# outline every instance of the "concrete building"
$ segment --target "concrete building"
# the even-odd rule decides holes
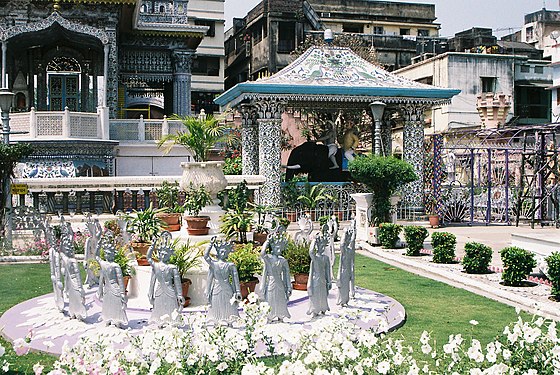
[[[544,51],[544,58],[550,59],[552,52],[552,46],[557,44],[557,41],[560,36],[560,11],[552,11],[544,8],[536,12],[525,15],[524,24],[521,30],[521,41],[528,43]]]
[[[440,53],[446,50],[446,40],[438,38],[440,24],[436,23],[435,6],[431,4],[400,3],[387,1],[345,0],[263,0],[242,19],[234,19],[232,28],[227,31],[225,44],[226,62],[226,88],[230,88],[237,83],[269,75],[276,72],[289,64],[293,59],[290,53],[309,36],[322,38],[322,30],[329,28],[336,34],[355,35],[363,39],[365,45],[375,47],[379,63],[390,71],[410,64],[414,56],[427,52]]]

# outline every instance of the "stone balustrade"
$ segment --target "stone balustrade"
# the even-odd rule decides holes
[[[113,213],[120,210],[125,211],[136,209],[142,209],[152,204],[157,208],[157,200],[155,196],[155,190],[162,185],[163,181],[180,181],[181,176],[128,176],[124,177],[85,177],[71,178],[15,179],[14,184],[26,184],[28,188],[28,194],[19,195],[19,205],[31,205],[37,210],[51,214],[59,213],[68,214],[81,214],[86,212],[103,213]],[[263,177],[256,175],[227,175],[228,188],[232,188],[244,180],[247,181],[248,187],[253,190],[258,190],[264,181]]]

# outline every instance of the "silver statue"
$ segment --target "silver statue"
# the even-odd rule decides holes
[[[43,223],[44,228],[46,243],[49,248],[49,259],[51,275],[51,279],[53,288],[55,304],[59,311],[63,312],[64,308],[63,285],[61,278],[61,260],[60,249],[57,245],[54,235],[53,229],[50,224],[50,217],[47,217]]]
[[[307,287],[309,298],[309,307],[307,314],[313,315],[314,317],[320,314],[325,314],[325,312],[330,310],[328,304],[328,293],[332,286],[330,266],[330,261],[328,257],[325,253],[325,250],[328,245],[328,229],[325,224],[320,233],[317,234],[310,245],[309,253],[311,261],[308,283]]]
[[[128,222],[125,215],[121,212],[118,216],[117,220],[117,224],[120,230],[120,234],[122,238],[123,243],[127,244],[131,242],[131,235],[129,231],[128,230]]]
[[[60,247],[62,270],[64,278],[64,293],[68,299],[68,315],[72,318],[83,320],[87,317],[87,313],[85,303],[85,293],[83,288],[79,266],[77,261],[74,256],[73,239],[74,234],[70,223],[66,223],[61,217],[61,242]]]
[[[96,271],[95,267],[92,263],[94,259],[96,259],[98,247],[101,237],[103,231],[98,219],[96,218],[92,220],[91,215],[88,215],[86,225],[86,227],[90,235],[86,240],[85,245],[84,267],[86,271],[86,278],[85,283],[91,287],[99,283],[99,276]]]
[[[282,252],[286,247],[288,240],[285,234],[285,227],[277,226],[275,231],[269,235],[262,247],[260,255],[264,263],[262,279],[263,283],[262,289],[263,299],[270,305],[271,309],[268,317],[270,321],[277,319],[281,321],[285,318],[291,317],[287,307],[288,300],[292,293],[291,277],[287,260],[282,256]],[[269,247],[271,249],[270,254],[266,254]]]
[[[301,217],[298,220],[299,231],[296,232],[294,238],[295,242],[300,243],[309,243],[311,239],[311,234],[313,231],[313,223],[308,214],[299,216]]]
[[[356,235],[355,222],[353,219],[348,227],[344,230],[341,243],[340,258],[337,280],[338,294],[337,304],[343,306],[347,306],[350,298],[354,298],[355,292],[355,275],[354,271],[355,249],[355,243]]]
[[[332,268],[334,266],[335,258],[335,247],[334,243],[338,232],[338,224],[335,216],[331,216],[327,222],[326,227],[328,238],[328,245],[327,249],[326,254],[329,258],[330,265],[329,269],[331,273],[331,280],[333,275]]]
[[[229,324],[239,316],[238,309],[238,303],[241,299],[240,286],[237,268],[232,262],[228,262],[227,258],[232,249],[232,245],[230,242],[218,241],[213,237],[204,254],[204,258],[209,266],[207,291],[208,305],[208,319],[217,323],[224,323]],[[217,259],[213,259],[209,254],[214,247],[216,249]]]
[[[121,327],[128,324],[128,319],[126,314],[127,302],[123,276],[121,268],[115,261],[115,257],[117,250],[114,241],[113,233],[109,230],[98,244],[96,251],[96,259],[100,266],[99,285],[97,294],[102,303],[102,311],[101,316],[107,325],[112,324]],[[101,248],[103,249],[105,261],[99,256]]]
[[[179,314],[182,310],[184,301],[180,276],[176,266],[168,263],[174,252],[171,233],[165,230],[160,236],[154,240],[147,253],[147,258],[152,268],[151,279],[148,295],[149,300],[153,307],[151,316],[149,320],[150,323],[155,323],[161,326],[169,324],[179,324]],[[152,256],[155,249],[157,252],[159,262],[155,262]]]

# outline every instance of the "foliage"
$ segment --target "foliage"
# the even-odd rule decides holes
[[[125,246],[118,246],[115,255],[114,262],[120,266],[123,277],[129,276],[133,276],[135,273],[135,268],[131,265],[131,260],[128,254],[128,248]]]
[[[227,190],[227,204],[225,208],[237,212],[242,212],[246,210],[248,205],[251,194],[250,189],[248,188],[246,180],[241,181],[234,189]]]
[[[158,208],[163,210],[165,212],[183,213],[185,210],[184,206],[179,204],[179,184],[177,181],[171,182],[164,180],[161,186],[154,191],[156,195],[158,204]]]
[[[253,213],[245,211],[243,212],[237,212],[233,210],[228,210],[220,219],[222,223],[220,227],[221,232],[225,235],[228,240],[236,237],[237,241],[243,243],[247,243],[247,233],[250,229],[253,222]]]
[[[127,214],[126,218],[129,222],[130,230],[138,242],[144,243],[151,242],[152,238],[161,231],[163,223],[161,219],[156,214],[161,210],[154,210],[151,206],[143,210],[133,210],[133,215]]]
[[[88,237],[90,237],[89,233],[84,234],[80,231],[78,231],[74,233],[73,239],[73,243],[74,253],[77,254],[84,254],[85,250],[85,243]]]
[[[504,268],[502,275],[502,279],[506,285],[515,286],[521,285],[522,281],[526,279],[536,265],[535,255],[529,251],[515,246],[511,246],[505,248],[500,251],[501,258]]]
[[[560,252],[554,252],[546,258],[548,269],[548,277],[552,284],[552,288],[551,293],[556,299],[560,298]]]
[[[204,243],[204,241],[192,245],[189,240],[185,243],[179,241],[179,239],[174,239],[173,246],[175,250],[173,255],[169,258],[169,263],[175,265],[183,280],[186,276],[187,272],[191,269],[196,267],[200,265],[202,253],[202,247],[201,247]]]
[[[180,120],[185,128],[185,130],[178,131],[177,134],[169,134],[162,137],[158,143],[158,147],[165,147],[164,151],[168,154],[174,145],[180,145],[191,151],[196,162],[200,162],[207,161],[208,151],[219,142],[223,142],[228,140],[228,134],[229,126],[220,123],[220,119],[208,114],[204,119],[193,116],[174,116],[174,119]]]
[[[109,230],[113,232],[114,237],[117,237],[122,235],[120,227],[118,225],[117,219],[112,219],[105,221],[103,224],[103,226],[105,230]]]
[[[411,256],[416,256],[420,255],[420,250],[422,250],[424,241],[428,236],[428,231],[425,227],[419,226],[404,226],[404,234],[405,240],[407,244],[407,248],[406,255]]]
[[[224,158],[224,164],[223,171],[225,175],[241,175],[242,173],[242,158],[239,154],[238,156],[228,157],[229,158]]]
[[[388,248],[395,248],[398,240],[399,240],[399,235],[402,229],[402,225],[398,224],[388,223],[381,223],[379,226],[379,239],[383,247]]]
[[[377,222],[390,221],[390,198],[400,187],[417,179],[414,169],[410,164],[405,161],[392,157],[370,155],[363,157],[358,157],[349,163],[349,171],[353,179],[364,184],[370,189],[373,194],[373,204],[372,221]]]
[[[286,249],[283,255],[286,259],[288,263],[291,274],[305,274],[309,273],[310,266],[311,260],[309,253],[309,249],[310,243],[305,241],[297,242],[291,239],[289,239]]]
[[[456,237],[454,234],[447,232],[433,232],[431,239],[431,244],[433,248],[433,263],[452,263],[455,257]]]
[[[323,184],[318,184],[312,185],[306,182],[303,190],[298,197],[297,200],[302,203],[305,208],[311,210],[315,209],[319,203],[325,200],[332,199],[330,195],[326,193],[326,188]]]
[[[17,247],[13,249],[13,255],[20,256],[40,256],[45,259],[48,259],[49,255],[49,246],[45,240],[41,239],[42,240],[37,240],[30,243],[26,243],[21,247]]]
[[[189,185],[185,190],[185,198],[184,207],[187,213],[192,216],[198,216],[203,207],[213,202],[212,201],[210,194],[204,185],[197,186],[191,181]]]
[[[475,274],[480,274],[488,272],[488,268],[492,258],[492,250],[490,247],[480,243],[470,242],[465,244],[464,248],[465,252],[465,256],[463,257],[462,262],[465,272]]]
[[[256,216],[253,220],[254,232],[259,233],[268,233],[269,229],[266,225],[265,220],[267,219],[267,215],[271,213],[272,211],[271,207],[263,205],[251,204],[252,210]]]
[[[296,204],[298,201],[299,193],[296,182],[292,180],[284,183],[281,188],[281,192],[283,200],[284,207],[290,209],[294,209]]]
[[[259,250],[251,243],[238,245],[233,249],[235,250],[228,255],[228,260],[234,263],[237,268],[240,283],[255,279],[254,275],[262,270],[261,262],[259,256]]]

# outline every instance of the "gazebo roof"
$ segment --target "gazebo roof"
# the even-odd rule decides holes
[[[272,76],[252,82],[239,83],[216,98],[215,102],[221,106],[229,105],[234,106],[246,99],[256,99],[260,97],[276,97],[281,100],[296,101],[370,101],[378,99],[387,102],[405,102],[409,101],[438,102],[447,101],[461,90],[441,88],[416,82],[389,72],[363,59],[348,48],[328,46],[310,48],[292,63]]]

